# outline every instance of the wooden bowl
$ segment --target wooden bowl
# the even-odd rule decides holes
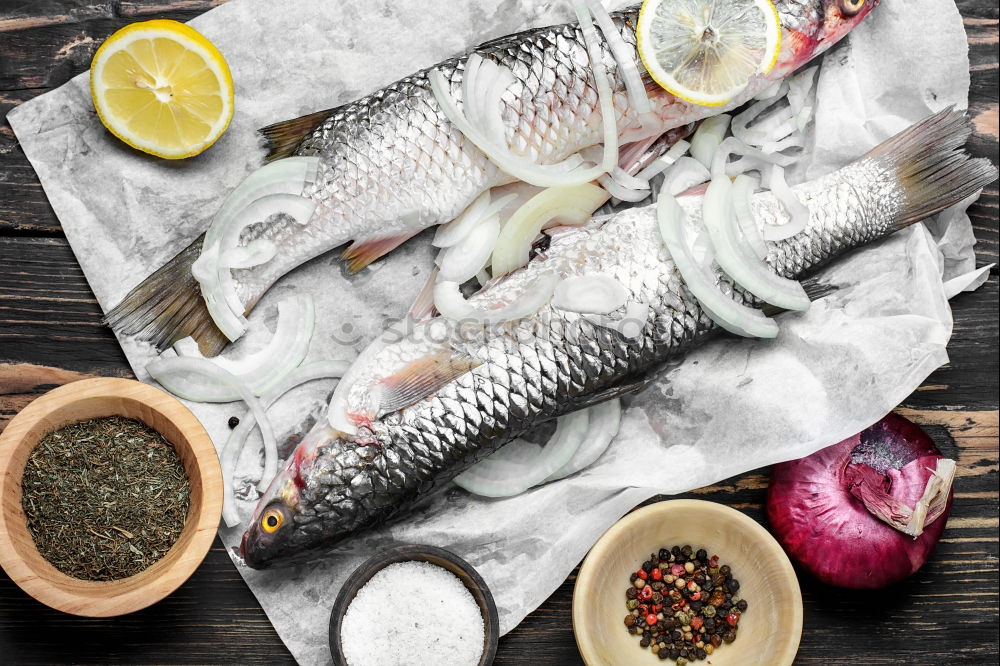
[[[178,401],[162,391],[137,381],[117,378],[95,378],[70,383],[48,392],[31,403],[14,418],[0,435],[0,565],[14,582],[35,599],[57,610],[88,617],[106,617],[130,613],[155,603],[178,588],[201,563],[213,542],[220,521],[223,495],[221,467],[211,439],[194,415]],[[178,540],[162,558],[145,570],[133,576],[112,581],[88,581],[71,577],[59,571],[38,552],[28,529],[21,502],[21,479],[28,456],[41,438],[64,425],[88,419],[115,415],[133,418],[141,421],[161,434],[174,445],[182,461],[190,483],[190,506],[185,526]]]
[[[738,594],[750,604],[739,624],[736,640],[730,644],[723,643],[709,658],[712,666],[750,665],[779,666],[792,663],[798,648],[802,627],[802,606],[800,590],[792,565],[774,538],[756,522],[737,510],[712,502],[693,500],[670,500],[643,507],[623,517],[602,536],[588,554],[579,572],[573,596],[573,626],[579,651],[588,666],[625,664],[638,666],[671,663],[662,661],[649,649],[639,648],[639,637],[628,634],[623,621],[628,612],[624,593],[631,573],[662,547],[689,545],[719,555],[721,564],[729,564],[741,586]]]
[[[481,611],[484,624],[484,644],[479,666],[489,666],[494,661],[499,635],[499,621],[494,599],[484,580],[470,564],[449,551],[432,546],[420,545],[404,545],[380,552],[362,563],[345,582],[341,588],[332,610],[329,633],[332,659],[335,666],[348,666],[341,642],[341,628],[345,613],[358,592],[374,575],[388,565],[405,561],[424,561],[441,567],[456,575],[471,593]]]

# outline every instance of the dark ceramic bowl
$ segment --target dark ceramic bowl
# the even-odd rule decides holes
[[[472,566],[451,552],[437,547],[421,545],[404,545],[380,552],[361,564],[343,584],[332,609],[329,633],[332,659],[335,666],[348,666],[341,644],[341,627],[345,613],[358,592],[374,575],[388,565],[405,561],[424,561],[441,567],[456,575],[471,593],[481,611],[484,624],[484,644],[479,666],[489,666],[494,661],[499,635],[499,621],[494,599],[484,580]]]

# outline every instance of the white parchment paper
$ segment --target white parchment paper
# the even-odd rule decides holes
[[[477,566],[495,596],[505,633],[556,589],[604,530],[636,504],[657,493],[679,493],[776,461],[799,457],[863,429],[892,409],[945,361],[952,323],[947,297],[978,285],[971,227],[960,205],[932,220],[858,252],[826,271],[826,279],[842,287],[804,313],[785,315],[776,341],[721,339],[694,352],[629,402],[619,436],[598,463],[573,477],[506,500],[475,499],[455,487],[425,503],[403,522],[354,537],[321,563],[265,572],[240,569],[290,651],[301,663],[328,663],[327,626],[330,610],[342,581],[368,554],[394,542],[426,543],[448,548]],[[170,163],[131,151],[103,130],[92,109],[86,74],[15,109],[8,117],[48,196],[94,292],[105,310],[203,231],[221,200],[263,157],[253,130],[269,123],[346,102],[487,39],[525,28],[569,20],[566,2],[536,0],[373,0],[361,2],[234,0],[191,21],[227,56],[236,84],[236,113],[228,133],[202,157]],[[797,175],[810,178],[837,168],[915,121],[950,104],[966,108],[969,82],[967,44],[960,16],[952,0],[885,0],[859,28],[821,61],[816,122],[808,131],[809,155]],[[321,257],[286,277],[266,295],[250,318],[252,331],[226,354],[238,355],[262,345],[273,329],[277,302],[296,290],[309,290],[317,301],[317,331],[308,359],[351,358],[393,317],[401,317],[427,275],[431,254],[426,233],[359,275],[347,276],[336,257]],[[273,412],[279,433],[296,433],[324,405],[333,383],[316,382],[289,395]],[[240,406],[189,404],[219,446],[229,432],[225,422]],[[123,339],[125,353],[140,379],[153,351]],[[259,460],[257,443],[241,463],[241,474],[252,476]],[[652,475],[636,459],[660,460],[672,473]],[[255,496],[245,480],[240,510],[248,514]],[[227,546],[238,543],[240,529],[221,531]]]

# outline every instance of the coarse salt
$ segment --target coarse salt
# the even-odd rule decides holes
[[[347,663],[351,666],[476,666],[482,655],[485,630],[481,611],[473,596],[458,577],[443,568],[427,562],[409,561],[389,565],[374,575],[358,592],[345,613],[341,629],[341,644]]]

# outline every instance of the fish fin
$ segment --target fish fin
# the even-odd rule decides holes
[[[266,139],[266,146],[269,150],[264,162],[269,162],[291,156],[302,141],[311,133],[325,120],[336,111],[338,107],[271,124],[257,131]]]
[[[118,334],[133,336],[138,340],[150,343],[162,351],[180,339],[191,336],[197,341],[202,355],[216,356],[229,342],[215,325],[201,295],[200,286],[192,274],[191,265],[200,256],[204,233],[183,250],[129,292],[122,301],[107,313],[103,321]]]
[[[648,375],[641,375],[627,378],[617,385],[604,389],[596,393],[583,396],[574,400],[572,411],[586,408],[639,391],[651,382],[653,378]]]
[[[382,414],[395,411],[413,404],[436,391],[459,376],[463,375],[481,364],[476,360],[464,355],[457,356],[446,351],[442,351],[408,363],[401,369],[378,382],[377,413]]]
[[[419,322],[430,318],[435,309],[433,297],[433,290],[440,270],[436,265],[428,276],[427,280],[415,298],[408,311],[408,316],[415,321]]]
[[[820,276],[815,275],[802,280],[800,283],[809,299],[812,302],[819,300],[837,291],[840,287],[821,281]],[[760,309],[765,316],[772,317],[787,311],[788,309],[766,303]]]
[[[362,241],[356,240],[342,252],[342,258],[348,262],[348,269],[353,273],[361,270],[374,261],[395,249],[422,230],[418,229],[413,231],[391,236],[370,239]]]
[[[966,114],[949,107],[926,118],[872,149],[862,160],[870,159],[880,164],[888,171],[894,172],[900,183],[904,193],[902,205],[896,215],[895,224],[899,229],[926,218],[965,199],[997,178],[997,170],[987,158],[972,159],[962,148],[973,131]]]

